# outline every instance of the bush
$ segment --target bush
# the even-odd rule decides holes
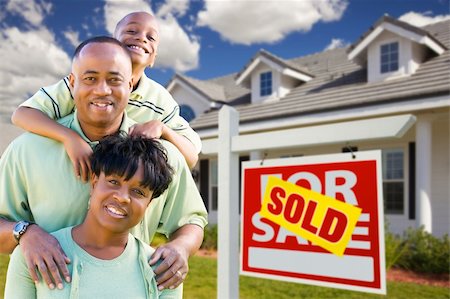
[[[213,250],[217,250],[217,244],[218,234],[217,225],[207,225],[204,230],[204,238],[203,242],[201,246],[202,249]]]
[[[396,264],[398,267],[407,269],[415,272],[441,274],[450,272],[449,268],[450,262],[450,240],[448,235],[444,235],[442,238],[438,238],[427,232],[422,228],[418,229],[408,229],[405,233],[403,239],[406,248],[403,253],[398,259]]]
[[[396,265],[398,261],[404,254],[407,248],[407,243],[398,236],[390,232],[386,228],[385,237],[385,254],[386,266],[386,270],[389,270],[392,266]]]

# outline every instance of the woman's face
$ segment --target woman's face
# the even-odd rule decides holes
[[[118,175],[112,175],[106,176],[103,172],[97,177],[93,174],[92,181],[92,189],[89,209],[88,214],[90,213],[99,225],[113,233],[121,233],[126,232],[131,228],[138,224],[143,218],[145,211],[151,200],[153,192],[148,187],[142,187],[140,183],[143,179],[143,167],[141,163],[135,174],[130,180],[126,181],[125,178]]]

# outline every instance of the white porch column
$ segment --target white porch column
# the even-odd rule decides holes
[[[217,296],[218,299],[230,299],[239,298],[239,198],[239,192],[238,188],[239,178],[239,158],[238,154],[232,152],[232,137],[239,134],[239,114],[235,109],[228,106],[223,106],[219,113],[218,163],[218,256],[217,277],[218,275]]]
[[[432,161],[431,156],[432,136],[431,123],[431,119],[427,117],[419,117],[416,126],[416,202],[416,227],[424,226],[425,231],[432,233],[432,221],[431,198],[431,165]]]

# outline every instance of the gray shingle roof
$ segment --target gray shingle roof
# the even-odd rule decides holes
[[[450,50],[450,21],[444,21],[420,28],[412,27],[438,40],[447,49],[442,55],[433,57],[422,63],[414,75],[393,80],[367,83],[367,70],[354,62],[348,60],[347,55],[348,48],[343,48],[330,50],[289,60],[289,63],[309,70],[315,76],[312,80],[297,87],[277,102],[267,102],[251,104],[248,102],[234,107],[240,112],[240,123],[259,121],[273,119],[352,107],[372,105],[385,102],[392,102],[421,97],[450,93]],[[218,110],[213,110],[199,116],[191,122],[192,128],[198,129],[217,127],[218,119]],[[228,93],[236,88],[242,92],[246,90],[229,83],[224,92]],[[221,83],[213,79],[207,82]],[[248,99],[251,92],[247,89]]]

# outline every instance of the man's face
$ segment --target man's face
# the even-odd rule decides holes
[[[100,128],[118,128],[122,120],[123,113],[128,102],[132,86],[130,58],[120,46],[109,43],[92,43],[85,46],[74,60],[72,67],[72,72],[69,78],[73,96],[78,113],[78,119],[81,125],[87,128],[91,127]]]
[[[142,67],[153,66],[156,56],[159,43],[159,34],[157,22],[154,17],[146,13],[141,12],[139,13],[133,13],[125,17],[117,26],[115,33],[115,38],[122,42],[128,49],[131,54],[133,65]]]

